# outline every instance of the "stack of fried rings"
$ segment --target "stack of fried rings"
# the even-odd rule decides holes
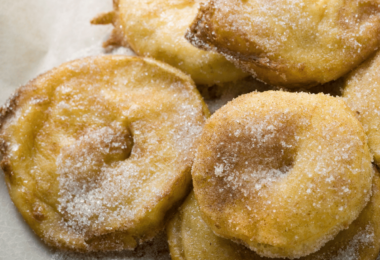
[[[367,146],[366,133],[377,163],[377,128],[371,110],[377,111],[376,102],[357,102],[357,85],[372,83],[377,77],[377,55],[347,78],[343,95],[364,125],[365,130],[342,100],[326,96],[279,92],[254,93],[242,96],[221,109],[207,122],[198,146],[199,137],[208,112],[191,79],[179,71],[161,63],[146,59],[119,57],[107,57],[71,62],[41,76],[18,91],[1,113],[1,149],[4,156],[2,163],[11,197],[29,224],[48,244],[61,248],[80,251],[97,251],[131,249],[140,243],[153,238],[189,189],[191,167],[197,145],[198,151],[193,168],[194,191],[169,226],[168,231],[173,258],[184,259],[246,258],[253,259],[274,258],[335,259],[349,256],[355,259],[374,259],[379,251],[378,194],[379,177],[372,168],[370,151]],[[163,60],[187,72],[200,84],[210,85],[240,79],[246,75],[226,60],[264,81],[287,87],[308,87],[336,79],[362,62],[377,49],[379,38],[372,36],[380,31],[379,5],[376,0],[354,5],[332,1],[323,7],[299,1],[292,6],[293,16],[287,16],[288,8],[281,0],[269,4],[256,0],[240,2],[212,0],[203,5],[186,37],[198,50],[191,46],[181,36],[191,21],[180,13],[195,15],[197,5],[204,1],[168,3],[168,15],[156,16],[166,2],[142,2],[132,10],[127,0],[115,1],[115,11],[102,16],[95,23],[114,23],[115,29],[108,44],[130,45],[138,54]],[[282,31],[280,39],[261,22],[263,16],[273,29]],[[367,97],[378,89],[360,87]],[[168,17],[185,18],[175,25]],[[160,28],[161,33],[154,33],[153,27]],[[312,36],[305,32],[315,30]],[[243,18],[232,21],[241,14]],[[210,49],[220,53],[203,51]],[[258,13],[257,5],[263,6]],[[147,20],[135,22],[142,17]]]

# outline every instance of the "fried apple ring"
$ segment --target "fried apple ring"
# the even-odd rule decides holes
[[[321,94],[292,93],[270,91],[262,93],[252,93],[241,96],[220,109],[206,122],[198,148],[192,171],[194,190],[204,220],[217,235],[242,243],[262,256],[297,258],[316,252],[328,241],[332,239],[343,229],[347,228],[358,216],[369,200],[373,174],[370,155],[362,126],[343,100]]]
[[[203,220],[196,200],[193,193],[191,193],[180,210],[170,222],[167,229],[168,241],[172,260],[190,260],[194,259],[201,260],[268,260],[272,258],[261,257],[254,252],[243,246],[226,239],[216,236]],[[372,190],[373,194],[370,201],[360,214],[358,218],[350,225],[348,229],[342,231],[332,240],[325,245],[317,252],[299,259],[302,260],[336,260],[340,259],[365,260],[375,260],[380,250],[380,208],[380,178],[377,172],[373,179],[373,183]]]
[[[368,142],[369,148],[374,157],[375,163],[380,167],[380,52],[377,52],[377,54],[373,56],[348,75],[343,85],[343,96],[350,108],[356,113],[359,120],[363,125],[365,132],[368,137]]]
[[[132,249],[138,244],[151,239],[164,228],[165,216],[189,192],[191,181],[190,170],[194,156],[194,151],[206,118],[209,113],[191,78],[171,66],[149,59],[124,56],[103,56],[69,62],[42,75],[19,89],[1,112],[0,142],[3,159],[1,164],[12,200],[30,227],[48,244],[58,248],[79,251],[98,251]]]
[[[186,41],[184,37],[186,31],[195,17],[200,3],[205,0],[176,0],[172,1],[162,0],[141,0],[137,1],[131,0],[114,0],[114,12],[103,14],[93,20],[92,23],[97,24],[113,23],[114,29],[110,39],[103,45],[121,45],[132,48],[137,54],[146,57],[151,57],[169,64],[180,69],[191,76],[194,81],[198,84],[212,85],[218,83],[232,81],[243,78],[248,75],[237,68],[220,54],[213,52],[207,52],[196,48]]]
[[[283,86],[289,88],[311,86],[337,79],[356,67],[378,48],[380,41],[380,0],[331,1],[285,0],[249,0],[245,1],[237,0],[210,0],[202,6],[186,37],[193,45],[202,49],[218,51],[239,67],[260,79],[270,84]]]

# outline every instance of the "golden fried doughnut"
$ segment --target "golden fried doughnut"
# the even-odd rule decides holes
[[[343,229],[347,228],[358,216],[369,200],[373,173],[371,166],[371,159],[362,126],[353,113],[345,104],[343,100],[321,94],[292,93],[268,91],[263,93],[252,93],[241,96],[220,109],[206,122],[192,170],[194,189],[204,220],[217,235],[242,243],[262,256],[295,258],[307,255],[317,251]]]
[[[374,157],[375,163],[380,167],[380,52],[377,53],[355,70],[349,74],[345,80],[343,88],[343,96],[350,108],[356,113],[359,120],[362,124],[365,131],[368,137],[368,142],[369,148]]]
[[[162,0],[141,0],[137,1],[131,0],[116,0],[114,3],[114,12],[103,14],[93,20],[92,23],[98,24],[113,23],[114,29],[111,38],[104,45],[123,45],[131,48],[139,55],[147,57],[151,57],[165,62],[180,69],[191,76],[196,83],[210,85],[220,82],[224,82],[236,80],[248,76],[228,61],[222,55],[212,52],[207,52],[196,48],[186,41],[184,37],[186,31],[195,17],[200,3],[205,0],[176,0],[172,1]]]
[[[202,49],[213,50],[222,54],[239,67],[260,79],[270,84],[291,87],[311,86],[337,79],[358,65],[377,49],[380,43],[380,0],[327,1],[290,0],[276,0],[272,1],[262,0],[210,0],[202,6],[186,37],[193,45]]]
[[[171,208],[188,193],[191,180],[190,170],[194,156],[195,146],[209,112],[190,78],[178,70],[155,60],[124,56],[104,56],[84,59],[66,63],[40,76],[25,86],[20,88],[1,112],[0,140],[3,157],[2,165],[11,198],[28,224],[47,244],[59,248],[80,251],[95,251],[132,249],[139,243],[152,239],[164,227],[165,217]]]
[[[243,246],[226,239],[216,236],[203,220],[193,193],[191,193],[180,210],[170,222],[167,231],[168,238],[172,260],[190,260],[194,259],[201,260],[268,260],[273,258],[260,257],[259,255]],[[350,225],[348,229],[342,231],[332,240],[325,245],[316,253],[301,258],[301,260],[375,260],[380,250],[380,178],[378,173],[374,176],[372,190],[373,194],[370,201],[354,222]]]

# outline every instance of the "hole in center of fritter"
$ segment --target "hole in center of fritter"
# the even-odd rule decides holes
[[[133,145],[133,139],[129,128],[115,124],[108,126],[87,129],[71,144],[62,148],[56,162],[59,185],[60,190],[59,195],[59,199],[60,205],[58,209],[65,219],[71,219],[70,226],[77,227],[84,232],[91,223],[91,219],[96,218],[97,212],[104,206],[105,200],[100,189],[103,189],[102,184],[105,178],[110,178],[110,174],[119,164],[130,156]]]
[[[227,133],[224,141],[218,145],[218,150],[214,173],[219,180],[218,182],[233,193],[240,193],[246,196],[251,195],[255,196],[270,186],[286,177],[292,170],[296,154],[297,142],[296,132],[294,124],[289,124],[279,123],[268,125],[263,124],[240,130],[233,130],[233,134]]]

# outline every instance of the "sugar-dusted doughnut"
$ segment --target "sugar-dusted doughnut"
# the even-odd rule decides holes
[[[151,239],[164,228],[165,216],[189,192],[191,180],[190,170],[194,155],[195,146],[209,112],[189,76],[170,66],[153,60],[124,56],[103,56],[68,62],[40,76],[18,90],[1,112],[0,140],[3,159],[1,164],[12,200],[28,224],[47,244],[60,248],[79,251],[95,251],[132,249],[139,243]]]
[[[374,157],[375,163],[380,167],[380,52],[377,52],[377,54],[373,56],[348,75],[345,79],[342,89],[344,99],[345,99],[348,105],[356,114],[360,122],[361,122],[368,137],[368,142],[369,148]]]
[[[369,200],[373,174],[370,156],[363,127],[343,100],[321,94],[292,93],[268,91],[261,93],[253,93],[240,96],[217,111],[207,122],[203,131],[192,171],[194,190],[204,220],[217,235],[240,242],[255,251],[261,256],[297,258],[315,252],[354,221]]]
[[[203,220],[196,200],[193,193],[191,193],[180,210],[170,222],[167,229],[168,239],[172,260],[232,260],[268,260],[273,258],[260,257],[259,255],[243,246],[226,239],[216,236]],[[380,178],[378,173],[374,176],[372,190],[373,194],[370,201],[354,222],[350,225],[348,229],[342,231],[332,240],[325,245],[317,252],[299,259],[302,260],[336,260],[340,259],[371,260],[375,260],[379,254],[380,248]]]
[[[380,0],[363,0],[341,1],[337,0],[323,1],[297,0],[293,1],[285,0],[276,0],[272,1],[262,0],[210,0],[202,6],[186,37],[194,45],[202,49],[213,50],[222,54],[241,68],[269,84],[290,87],[300,87],[311,86],[337,79],[356,67],[378,48],[380,41]]]
[[[114,0],[114,11],[109,13],[102,14],[91,22],[97,24],[113,23],[114,29],[110,38],[104,45],[123,45],[131,48],[139,55],[147,57],[151,57],[169,64],[180,69],[191,76],[196,83],[208,85],[240,79],[248,75],[237,68],[220,54],[213,52],[207,52],[196,48],[186,41],[184,36],[186,31],[195,17],[199,7],[199,3],[205,0],[177,0],[173,1],[161,0],[141,0],[137,1],[131,0]]]

